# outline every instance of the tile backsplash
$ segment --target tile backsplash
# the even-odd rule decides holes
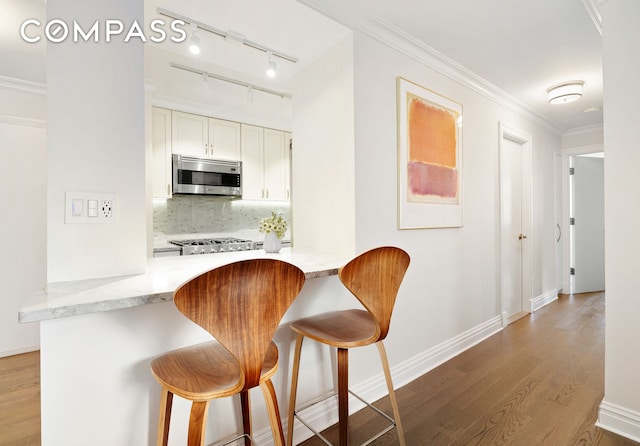
[[[153,206],[153,221],[154,243],[166,240],[166,236],[190,236],[194,234],[208,234],[229,233],[229,237],[245,233],[258,233],[259,220],[270,215],[272,212],[281,213],[290,225],[290,204],[286,202],[247,201],[214,196],[186,195],[177,195],[169,199],[154,199]]]

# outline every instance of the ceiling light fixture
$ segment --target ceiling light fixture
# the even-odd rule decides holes
[[[551,104],[558,104],[571,102],[582,98],[584,81],[578,80],[571,81],[565,82],[553,86],[547,89],[548,97],[548,102]]]
[[[171,67],[193,73],[199,75],[203,80],[205,75],[208,80],[214,79],[249,88],[250,86],[252,94],[255,91],[259,91],[281,97],[282,98],[290,98],[292,97],[290,93],[278,91],[261,87],[261,86],[238,80],[202,70],[171,62],[170,63]]]
[[[275,77],[277,73],[277,65],[275,61],[273,60],[271,52],[267,52],[268,60],[267,68],[266,71],[266,75],[271,78]]]
[[[177,13],[163,8],[157,8],[156,10],[158,14],[178,20],[181,20],[187,24],[189,24],[193,27],[197,27],[201,31],[206,31],[224,38],[235,43],[241,44],[263,52],[269,52],[275,57],[294,63],[298,63],[299,59],[256,42],[246,39],[243,34],[232,31],[224,31],[207,24]]]
[[[209,86],[208,83],[208,75],[205,71],[202,75],[202,86],[204,91],[208,91]]]
[[[200,39],[198,35],[197,34],[197,25],[192,25],[192,32],[189,46],[189,50],[192,54],[196,54],[196,55],[200,53]]]

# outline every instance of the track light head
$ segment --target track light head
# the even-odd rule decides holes
[[[192,29],[192,34],[190,39],[189,50],[192,54],[196,54],[196,55],[200,53],[200,39],[198,35],[197,34],[197,26],[193,26]]]
[[[271,78],[275,78],[277,71],[277,65],[275,61],[273,60],[271,52],[268,52],[268,62],[267,66],[266,75]]]

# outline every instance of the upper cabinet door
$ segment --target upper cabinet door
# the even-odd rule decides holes
[[[237,161],[241,158],[241,128],[240,123],[213,118],[209,118],[208,123],[209,151],[209,156],[217,159],[221,159]]]
[[[285,176],[286,198],[287,200],[291,200],[291,160],[293,143],[292,140],[292,134],[289,132],[285,132],[285,152],[284,156],[285,170]]]
[[[265,198],[269,200],[288,200],[288,186],[286,183],[288,176],[289,161],[288,154],[288,141],[284,131],[270,129],[264,128],[264,182],[267,196]]]
[[[265,199],[264,178],[263,139],[263,128],[256,126],[245,124],[241,124],[242,148],[242,161],[243,199],[256,200],[260,200]]]
[[[175,111],[172,111],[172,153],[201,157],[208,155],[208,117]]]
[[[170,198],[172,193],[171,189],[172,185],[171,143],[171,129],[172,115],[170,110],[166,109],[153,107],[152,112],[152,193],[154,198]]]

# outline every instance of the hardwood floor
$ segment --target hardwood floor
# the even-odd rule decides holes
[[[564,297],[531,315],[514,322],[502,331],[397,391],[407,445],[457,446],[468,445],[629,446],[637,446],[637,443],[595,427],[599,404],[603,397],[604,375],[604,293],[591,293]],[[380,417],[365,409],[351,417],[351,445],[359,444],[379,430]],[[378,446],[399,444],[394,429],[372,444]],[[323,445],[320,440],[313,438],[301,444],[305,446]],[[389,411],[388,397],[376,404],[384,410]],[[333,442],[336,430],[334,426],[324,433]]]
[[[397,393],[408,446],[512,445],[516,446],[635,446],[639,444],[595,427],[599,403],[603,397],[604,351],[604,293],[592,293],[564,297],[531,315],[514,322],[502,331],[400,389]],[[0,446],[40,446],[39,352],[0,358]],[[364,410],[351,418],[352,444],[359,444],[379,427],[379,417]],[[394,430],[373,443],[377,446],[398,445]],[[323,445],[318,439],[309,439],[303,446]],[[377,404],[389,412],[388,397]],[[332,440],[337,431],[332,427],[326,434]]]
[[[0,446],[35,446],[40,445],[40,356],[38,351],[4,358],[0,358]]]

